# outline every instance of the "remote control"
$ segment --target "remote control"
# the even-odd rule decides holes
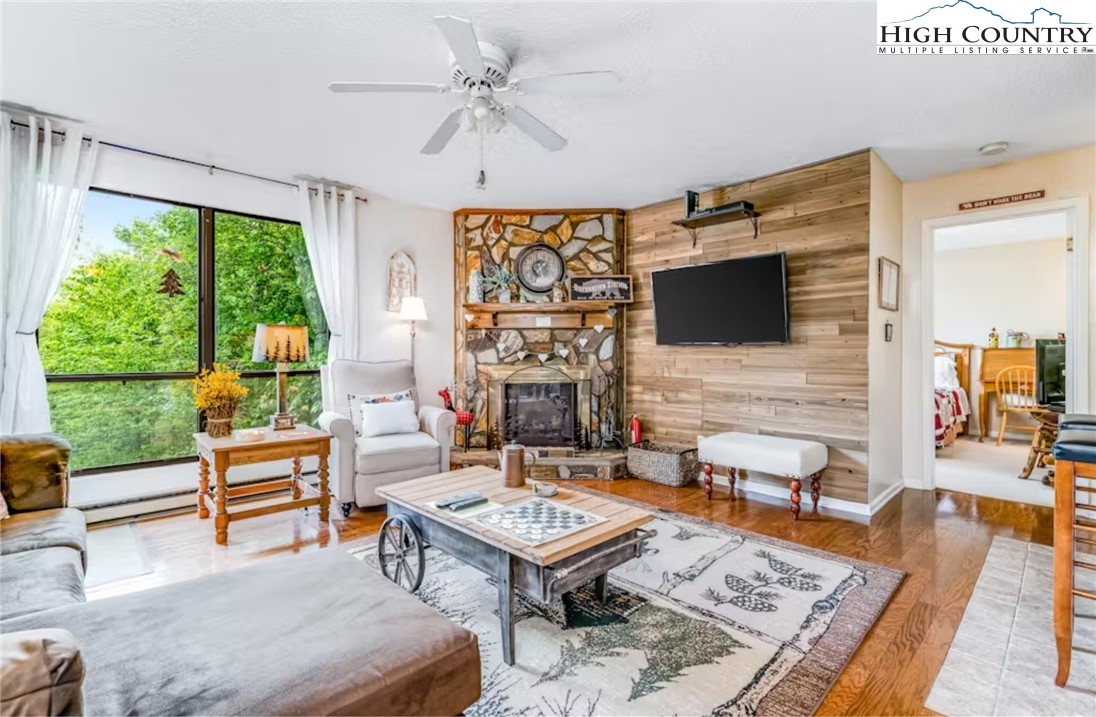
[[[471,499],[482,498],[482,494],[478,492],[471,492],[452,496],[438,501],[434,504],[439,508],[444,509],[451,509],[456,504]]]
[[[486,503],[489,501],[481,495],[479,496],[466,499],[453,504],[448,508],[453,512],[462,510]]]

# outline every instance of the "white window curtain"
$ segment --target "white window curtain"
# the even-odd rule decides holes
[[[352,190],[340,190],[322,184],[310,186],[307,182],[299,182],[300,220],[320,300],[331,335],[328,353],[328,362],[341,358],[359,359],[357,253],[356,230],[356,200]]]
[[[85,141],[81,130],[66,127],[64,136],[54,135],[55,126],[49,119],[27,118],[29,128],[14,125],[12,116],[0,112],[0,280],[0,336],[3,342],[0,372],[0,434],[45,432],[51,429],[45,374],[38,350],[36,332],[48,306],[70,268],[78,236],[84,202],[99,149],[98,140]]]

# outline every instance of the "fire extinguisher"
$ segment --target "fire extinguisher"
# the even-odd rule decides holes
[[[641,442],[642,426],[641,421],[637,414],[633,414],[629,424],[629,430],[632,444],[637,444]]]

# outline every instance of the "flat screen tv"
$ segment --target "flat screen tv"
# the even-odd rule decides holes
[[[1036,400],[1040,405],[1059,406],[1064,407],[1066,399],[1065,383],[1066,353],[1066,345],[1064,340],[1054,339],[1037,339],[1036,344]]]
[[[652,276],[656,343],[661,345],[692,344],[736,345],[741,344],[781,344],[790,341],[787,296],[787,269],[786,254],[782,252],[724,261],[653,271]]]

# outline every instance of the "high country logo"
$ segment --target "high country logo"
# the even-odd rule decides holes
[[[931,5],[925,0],[877,0],[877,52],[881,54],[1092,54],[1096,45],[1096,33],[1093,25],[1096,3],[1091,0],[1045,0],[1046,5],[1036,0],[954,0],[950,3]]]

